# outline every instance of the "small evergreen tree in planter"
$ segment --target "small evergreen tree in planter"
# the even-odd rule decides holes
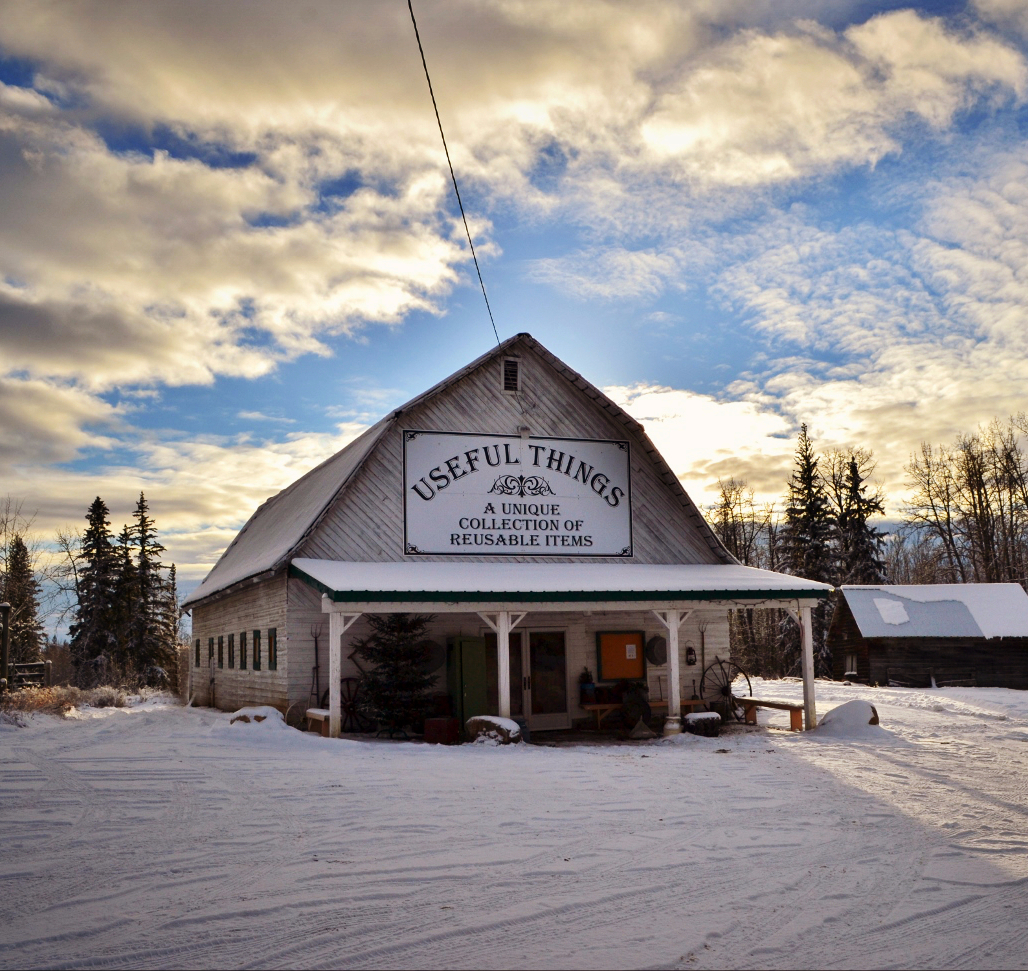
[[[424,640],[431,616],[400,614],[368,615],[372,632],[355,644],[355,654],[375,667],[361,674],[359,710],[367,717],[380,723],[380,731],[387,731],[389,735],[404,734],[406,728],[421,724],[430,706],[428,691],[435,684],[436,676],[424,673],[425,651],[420,642]]]

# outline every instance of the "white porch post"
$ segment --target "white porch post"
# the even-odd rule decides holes
[[[340,613],[333,611],[329,615],[329,707],[330,714],[329,725],[329,735],[333,738],[339,738],[341,731],[341,683],[342,649],[341,642],[344,618]]]
[[[323,609],[329,613],[329,734],[333,739],[341,736],[341,681],[342,659],[342,636],[361,615],[357,613],[345,613],[335,610],[331,601],[323,595]]]
[[[675,610],[667,611],[668,648],[669,662],[669,707],[664,729],[664,736],[681,734],[681,718],[679,636],[679,612]]]
[[[668,659],[669,667],[668,676],[669,684],[668,713],[663,731],[665,736],[681,734],[681,700],[679,638],[679,629],[682,622],[690,615],[691,611],[667,610],[669,611],[653,611],[668,631]]]
[[[500,611],[490,615],[480,612],[478,616],[497,634],[498,695],[499,716],[510,719],[511,709],[510,657],[509,644],[510,633],[525,616],[524,611],[513,618],[510,611]]]
[[[805,729],[809,730],[817,727],[817,720],[815,704],[813,641],[811,610],[810,606],[800,606],[799,615],[801,638],[801,645],[805,722]]]
[[[498,694],[499,716],[505,718],[510,718],[511,712],[511,700],[509,635],[510,631],[510,615],[508,611],[498,612],[496,628],[497,640]]]

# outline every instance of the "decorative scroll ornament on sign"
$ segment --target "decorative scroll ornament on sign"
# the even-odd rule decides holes
[[[509,495],[523,497],[535,497],[551,495],[555,495],[554,491],[547,481],[540,476],[508,475],[498,477],[489,491],[490,494]]]

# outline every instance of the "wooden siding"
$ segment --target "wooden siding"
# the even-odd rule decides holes
[[[403,561],[402,428],[442,431],[517,434],[518,425],[527,424],[533,436],[626,440],[631,441],[634,563],[722,563],[696,525],[685,503],[663,480],[640,439],[557,372],[535,352],[526,349],[521,352],[524,416],[514,398],[500,391],[499,361],[474,371],[444,391],[405,413],[380,441],[353,482],[335,502],[313,532],[294,554],[303,557],[365,561]],[[577,562],[576,557],[488,556],[418,556],[418,560],[469,560]],[[619,558],[590,558],[595,561],[630,562]]]
[[[892,682],[920,687],[929,687],[934,679],[938,685],[972,679],[977,686],[1028,689],[1028,640],[1020,638],[987,639],[977,638],[871,638],[865,640],[869,657],[872,682],[884,685]]]
[[[857,654],[859,679],[870,684],[887,685],[891,682],[917,687],[930,687],[933,680],[940,686],[950,682],[973,680],[977,686],[1028,689],[1028,638],[863,638],[848,606],[843,599],[835,612],[828,636],[833,656],[833,674],[838,680],[844,676],[846,654]]]
[[[315,658],[313,632],[318,631],[318,643],[320,692],[324,692],[329,687],[329,615],[323,612],[321,594],[298,579],[288,579],[287,625],[289,630],[291,651],[288,678],[289,704],[298,703],[306,708],[311,698]],[[359,673],[345,658],[343,676],[353,676]]]
[[[846,673],[846,656],[852,654],[857,656],[857,675],[860,682],[873,683],[866,641],[861,635],[852,613],[844,598],[838,598],[827,637],[828,643],[832,652],[833,676],[836,680],[843,680]]]
[[[286,713],[289,702],[288,678],[291,639],[287,626],[287,578],[280,576],[254,584],[249,588],[194,608],[192,613],[193,643],[199,638],[201,645],[201,666],[195,667],[195,655],[191,655],[190,692],[196,705],[211,705],[211,678],[214,686],[214,706],[226,712],[250,705],[270,705]],[[226,646],[224,667],[217,668],[217,650],[213,659],[208,659],[208,638],[224,637],[226,643],[229,634],[235,634],[235,668],[229,668]],[[256,672],[252,666],[252,632],[255,628],[262,630],[262,668]],[[277,629],[277,670],[268,669],[268,628]],[[239,670],[239,634],[242,630],[247,632],[247,669]]]

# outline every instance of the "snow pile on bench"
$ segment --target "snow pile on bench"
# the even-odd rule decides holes
[[[820,720],[816,730],[821,735],[842,738],[883,739],[889,735],[881,728],[875,707],[865,700],[856,699],[845,703],[827,712]]]
[[[285,718],[279,710],[270,706],[243,707],[231,715],[229,725],[249,725],[263,728],[280,729],[286,728]]]

